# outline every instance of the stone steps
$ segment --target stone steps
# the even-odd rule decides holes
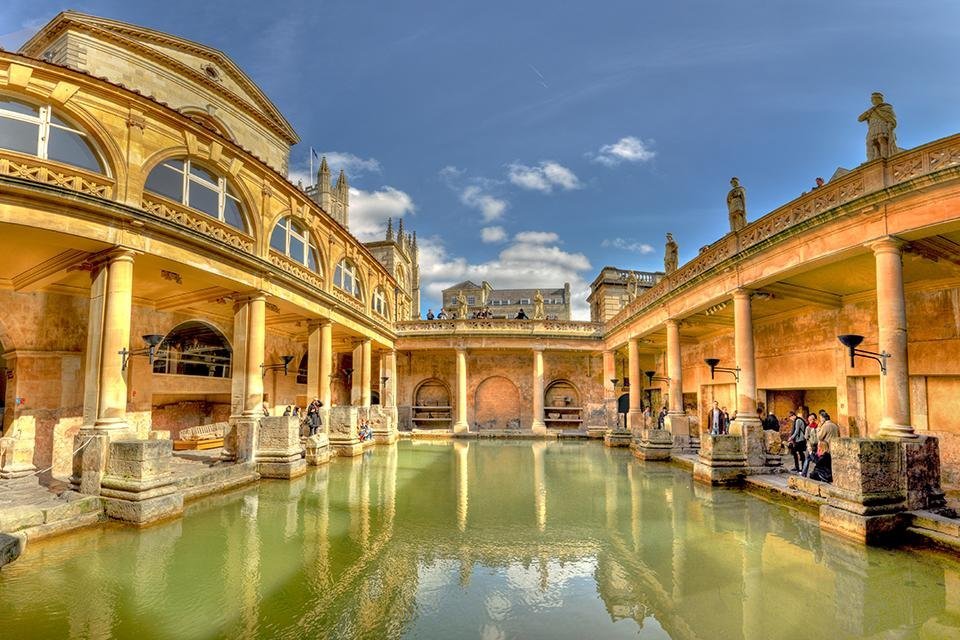
[[[911,512],[912,520],[910,527],[952,537],[960,545],[960,519],[956,518],[949,518],[933,512],[923,511]]]

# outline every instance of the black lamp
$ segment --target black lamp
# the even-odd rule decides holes
[[[884,351],[874,352],[856,348],[864,341],[864,336],[855,334],[844,334],[838,336],[838,340],[849,350],[851,368],[855,367],[855,357],[858,356],[874,360],[879,363],[882,375],[886,375],[887,372],[886,361],[892,355]]]
[[[657,376],[655,371],[649,370],[644,372],[648,379],[650,386],[655,381],[669,382],[671,378],[662,376]]]
[[[711,379],[714,379],[714,375],[716,371],[731,373],[734,377],[736,382],[739,382],[739,378],[740,368],[738,367],[733,368],[719,367],[720,359],[716,358],[707,358],[703,361],[710,367]]]
[[[150,364],[153,365],[157,347],[162,341],[164,336],[156,334],[148,334],[141,337],[148,346],[144,348],[135,350],[129,350],[125,348],[118,352],[122,359],[122,366],[121,370],[124,371],[127,367],[130,355],[148,355]]]
[[[286,374],[287,376],[289,364],[294,360],[294,355],[285,355],[281,357],[281,363],[273,364],[261,364],[262,373],[264,376],[267,371],[275,370],[277,371],[282,370],[285,376]]]

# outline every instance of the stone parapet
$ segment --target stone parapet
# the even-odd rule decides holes
[[[183,509],[183,494],[177,490],[170,466],[172,455],[172,440],[120,440],[109,444],[106,467],[101,482],[100,495],[106,514],[111,518],[141,526],[180,515]]]
[[[605,447],[630,447],[632,444],[632,435],[629,431],[623,430],[611,430],[602,435]]]
[[[335,455],[344,456],[353,456],[360,455],[363,449],[358,436],[359,413],[360,408],[352,406],[335,406],[330,408],[329,419],[329,440],[331,449]]]
[[[739,483],[747,474],[747,456],[743,449],[743,440],[741,436],[728,434],[719,435],[705,434],[701,441],[698,459],[694,466],[694,479],[698,481],[713,484],[732,484]]]
[[[782,467],[783,442],[779,431],[763,430],[762,433],[765,456],[764,461],[765,466],[775,468]]]
[[[299,436],[300,425],[299,418],[291,416],[273,416],[261,418],[259,422],[260,428],[256,456],[257,470],[261,477],[286,479],[300,476],[306,472],[306,462],[303,458],[303,451]]]
[[[224,432],[224,444],[221,457],[224,461],[246,463],[255,461],[260,427],[260,417],[242,416],[231,416]]]
[[[305,445],[305,460],[307,465],[314,466],[318,466],[328,462],[331,456],[331,451],[329,437],[324,433],[307,437]]]
[[[941,473],[939,445],[938,438],[922,435],[917,438],[903,441],[901,450],[903,455],[902,466],[905,471],[903,478],[906,498],[906,506],[907,510],[928,509],[938,509],[945,506],[945,497],[941,485]]]
[[[396,407],[390,407],[378,405],[374,405],[368,408],[368,422],[373,432],[373,441],[377,444],[391,444],[396,442],[399,438],[397,425],[398,423],[398,412]]]
[[[665,429],[654,428],[656,429],[642,429],[638,437],[631,448],[635,457],[642,460],[653,461],[665,461],[670,459],[671,454],[673,447],[673,435]]]

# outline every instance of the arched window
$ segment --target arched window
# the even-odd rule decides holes
[[[378,287],[373,293],[371,303],[372,301],[372,308],[375,313],[389,320],[387,300],[382,287]]]
[[[299,221],[292,217],[286,217],[278,222],[271,235],[271,248],[305,265],[314,272],[320,272],[318,256],[318,250],[311,237],[309,230]]]
[[[242,231],[247,231],[239,199],[225,178],[217,175],[199,166],[189,159],[171,159],[163,162],[152,170],[145,184],[147,190],[196,209]]]
[[[231,376],[232,351],[225,337],[220,333],[208,325],[197,321],[188,321],[176,327],[166,335],[159,346],[154,364],[154,373],[171,374],[225,378]]]
[[[360,300],[364,299],[356,267],[352,262],[345,259],[339,262],[336,267],[334,277],[334,285],[348,293]]]
[[[85,132],[59,117],[50,106],[37,106],[12,98],[0,96],[0,147],[11,150],[79,167],[97,173],[105,173],[104,166]]]

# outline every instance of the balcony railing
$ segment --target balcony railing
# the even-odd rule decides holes
[[[396,328],[399,336],[404,337],[460,335],[466,334],[539,336],[599,338],[602,336],[602,325],[598,323],[578,321],[552,320],[481,319],[465,319],[461,320],[422,320],[398,322]]]
[[[114,182],[107,176],[91,172],[72,166],[6,150],[0,150],[0,174],[65,188],[96,197],[110,199],[112,195]]]

